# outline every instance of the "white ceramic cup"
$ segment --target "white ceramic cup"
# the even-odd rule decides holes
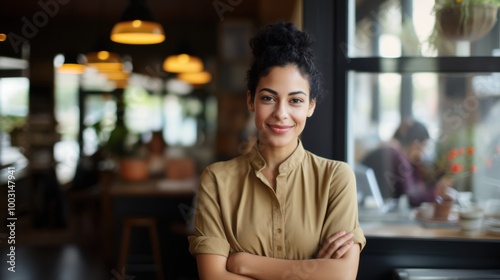
[[[420,213],[422,218],[427,219],[432,219],[434,215],[434,203],[432,202],[422,202],[420,206]]]
[[[458,223],[461,230],[464,235],[475,235],[479,234],[481,229],[484,213],[483,208],[476,206],[469,206],[471,207],[464,208],[459,211],[459,218]]]

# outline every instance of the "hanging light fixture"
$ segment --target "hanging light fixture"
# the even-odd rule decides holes
[[[123,58],[119,55],[115,53],[102,50],[103,51],[91,52],[86,54],[86,65],[90,67],[100,74],[106,79],[114,84],[118,88],[124,88],[128,83],[128,79],[132,70],[132,63],[129,57],[125,57]]]
[[[124,44],[136,44],[140,45],[153,44],[157,44],[162,42],[166,39],[162,25],[156,22],[152,14],[146,6],[145,0],[131,0],[129,5],[125,11],[120,22],[116,23],[113,28],[110,37],[112,41]]]
[[[104,51],[92,52],[86,54],[86,64],[91,67],[94,67],[97,71],[102,72],[120,71],[123,69],[123,65],[121,57],[118,54],[106,51],[102,50]]]
[[[197,86],[203,85],[209,83],[212,79],[212,78],[211,74],[207,71],[199,71],[201,72],[187,73],[181,73],[177,75],[178,79],[187,83]]]
[[[54,59],[54,66],[58,73],[71,74],[83,74],[85,68],[84,61],[85,59],[83,55],[79,54],[57,54]]]
[[[168,56],[164,61],[163,66],[163,70],[167,72],[176,73],[189,73],[198,72],[202,71],[204,67],[203,63],[200,58],[184,53],[181,54]]]

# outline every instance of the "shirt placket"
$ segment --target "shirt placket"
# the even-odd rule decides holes
[[[275,193],[276,195],[276,199],[273,203],[273,245],[274,257],[283,259],[286,258],[285,235],[284,228],[285,230],[284,219],[284,210],[281,205],[286,205],[285,202],[286,189],[285,182],[285,174],[280,173],[277,177],[276,182],[276,189]]]

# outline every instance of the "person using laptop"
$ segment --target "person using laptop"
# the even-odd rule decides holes
[[[404,119],[395,132],[392,141],[383,145],[368,153],[365,158],[361,161],[362,164],[373,169],[383,197],[397,199],[403,195],[407,195],[410,206],[417,207],[423,202],[434,202],[438,196],[444,198],[449,198],[453,192],[451,179],[447,177],[443,177],[436,181],[433,175],[427,168],[422,160],[426,146],[430,137],[427,129],[421,122],[411,119]]]

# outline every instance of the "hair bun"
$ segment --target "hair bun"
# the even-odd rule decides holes
[[[303,55],[306,54],[312,55],[311,47],[312,43],[312,40],[308,34],[299,30],[291,23],[279,22],[273,25],[269,25],[259,34],[252,39],[250,43],[254,57],[260,57],[269,51],[273,52],[277,51],[288,52],[297,52]]]

